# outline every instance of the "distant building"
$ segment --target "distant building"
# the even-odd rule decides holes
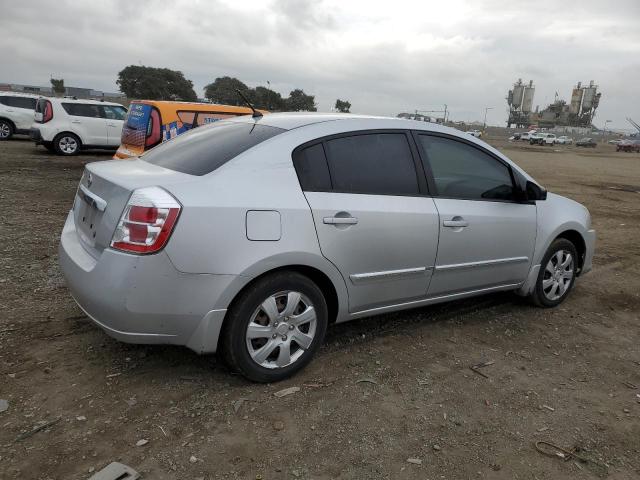
[[[98,99],[102,98],[107,99],[126,99],[126,95],[122,93],[106,92],[88,88],[74,87],[70,86],[65,88],[64,96],[73,96],[84,99]],[[11,91],[27,93],[40,94],[46,96],[50,96],[55,95],[51,86],[38,86],[7,83],[0,83],[0,91]]]

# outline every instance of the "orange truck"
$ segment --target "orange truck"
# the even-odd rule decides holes
[[[194,128],[227,118],[244,115],[252,114],[251,108],[225,105],[189,102],[143,100],[134,100],[131,104],[122,130],[120,146],[114,155],[114,159],[122,159],[141,155],[146,151],[163,142],[171,139]]]

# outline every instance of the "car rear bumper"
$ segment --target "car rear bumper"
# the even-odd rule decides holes
[[[220,330],[226,313],[226,305],[221,306],[216,303],[237,276],[231,275],[188,274],[177,271],[165,252],[144,256],[127,254],[110,249],[104,249],[97,259],[87,252],[80,241],[75,228],[73,213],[69,213],[62,235],[59,250],[59,262],[68,287],[75,301],[93,322],[114,338],[129,343],[184,345],[198,353],[215,353]]]
[[[42,142],[42,136],[39,128],[30,128],[29,133],[30,138],[38,144]]]

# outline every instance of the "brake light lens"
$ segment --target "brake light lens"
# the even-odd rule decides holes
[[[43,114],[43,118],[42,123],[46,123],[51,120],[52,120],[53,116],[53,114],[52,103],[48,100],[46,100]]]
[[[112,248],[130,253],[145,254],[158,252],[165,246],[174,228],[182,207],[174,197],[165,190],[159,187],[147,187],[134,190],[123,212],[110,244]]]

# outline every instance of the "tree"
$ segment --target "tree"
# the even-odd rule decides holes
[[[216,103],[230,105],[239,106],[246,105],[240,97],[236,91],[239,90],[243,92],[249,99],[253,96],[250,88],[237,78],[226,76],[216,78],[213,83],[211,83],[205,86],[205,97]]]
[[[291,91],[288,98],[285,101],[285,106],[287,110],[292,111],[310,111],[314,112],[317,111],[315,103],[315,96],[305,94],[303,90],[299,89],[294,89],[296,90]]]
[[[64,79],[57,79],[51,78],[50,81],[54,93],[58,95],[63,95],[65,92]]]
[[[285,101],[279,93],[263,86],[259,86],[254,89],[250,90],[250,99],[256,108],[272,111],[281,111],[285,109]]]
[[[194,101],[198,99],[193,88],[193,83],[185,78],[182,72],[168,69],[142,66],[130,65],[119,72],[117,83],[121,91],[131,98],[158,100],[171,100]]]
[[[351,103],[345,100],[345,101],[338,99],[337,98],[335,105],[335,110],[341,113],[350,113]]]

